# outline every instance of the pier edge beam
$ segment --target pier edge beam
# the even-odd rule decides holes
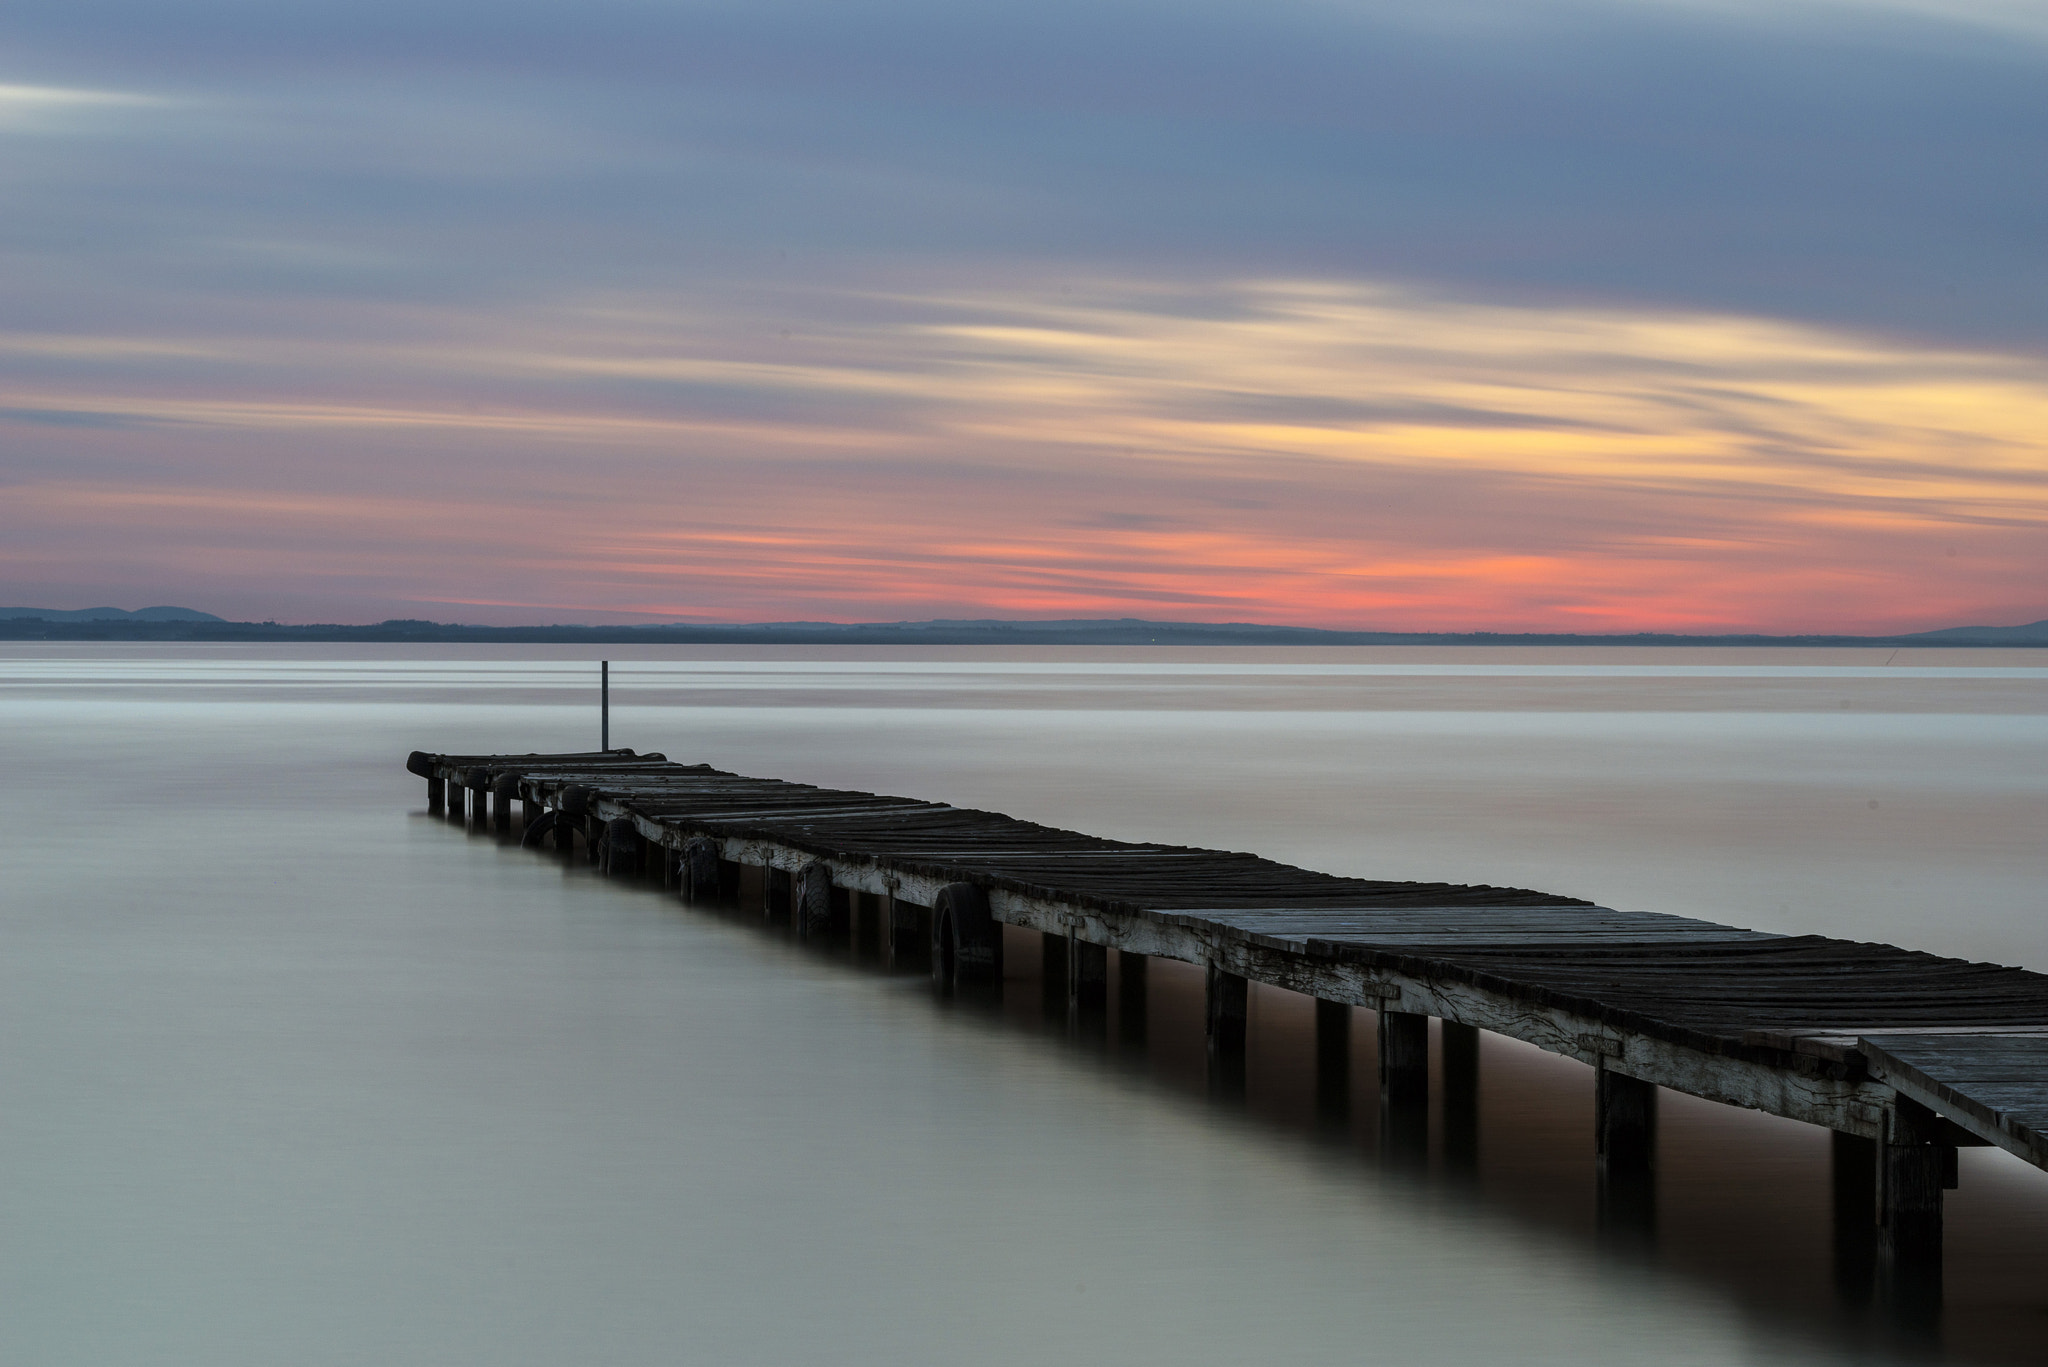
[[[1232,1057],[1242,1055],[1246,1046],[1248,1010],[1248,981],[1245,977],[1229,972],[1211,960],[1205,966],[1205,1016],[1207,1041],[1211,1053]]]

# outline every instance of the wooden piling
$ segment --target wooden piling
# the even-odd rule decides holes
[[[431,816],[444,814],[446,806],[446,781],[438,776],[432,776],[427,779],[427,789],[428,811]]]
[[[1042,994],[1048,1006],[1062,1002],[1066,994],[1067,954],[1067,935],[1063,932],[1046,931],[1040,934],[1040,978]]]
[[[1595,1070],[1595,1110],[1596,1154],[1601,1171],[1611,1174],[1645,1172],[1654,1169],[1656,1140],[1656,1086],[1600,1065]]]
[[[1084,940],[1070,932],[1066,937],[1066,981],[1069,1007],[1096,1012],[1106,1007],[1108,991],[1108,947]]]
[[[1938,1269],[1941,1261],[1944,1175],[1952,1161],[1953,1148],[1943,1142],[1937,1116],[1919,1103],[1901,1096],[1887,1119],[1887,1136],[1878,1147],[1879,1250],[1881,1263]]]
[[[512,805],[519,797],[521,780],[517,774],[508,772],[497,776],[491,786],[493,805],[493,827],[500,834],[509,834],[512,827]]]
[[[1417,1163],[1426,1160],[1428,1143],[1429,1044],[1429,1017],[1424,1014],[1393,1010],[1383,1005],[1378,1012],[1377,1039],[1380,1132],[1383,1156],[1396,1162]]]
[[[1212,1053],[1235,1056],[1241,1056],[1246,1046],[1248,1015],[1248,980],[1243,976],[1228,971],[1211,960],[1205,967],[1205,1015],[1208,1046]]]
[[[1429,1019],[1427,1015],[1382,1008],[1378,1014],[1378,1057],[1380,1086],[1383,1101],[1400,1106],[1426,1104],[1428,1096]]]
[[[1598,1228],[1617,1248],[1637,1254],[1654,1245],[1656,1222],[1655,1150],[1656,1146],[1657,1089],[1654,1085],[1607,1067],[1604,1056],[1595,1070],[1596,1200]]]
[[[797,871],[793,891],[793,917],[799,938],[825,938],[833,932],[833,891],[830,867],[821,861],[811,861]]]
[[[1474,1026],[1444,1019],[1440,1024],[1443,1141],[1442,1146],[1446,1167],[1454,1171],[1469,1172],[1476,1170],[1478,1154],[1478,1107],[1480,1030]]]
[[[710,904],[720,900],[722,890],[721,879],[721,844],[716,840],[700,837],[688,841],[684,846],[680,863],[680,892],[685,899],[695,904]]]

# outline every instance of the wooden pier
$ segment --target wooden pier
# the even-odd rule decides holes
[[[1957,1147],[1995,1145],[2048,1169],[2048,975],[1865,943],[1758,932],[1683,917],[1627,912],[1520,889],[1339,878],[1232,852],[1108,840],[945,804],[752,778],[626,751],[549,755],[411,755],[407,769],[427,780],[429,807],[510,833],[518,802],[523,843],[581,852],[610,872],[656,875],[692,900],[734,900],[790,916],[800,935],[831,935],[859,915],[876,921],[891,952],[927,952],[934,977],[949,984],[1001,978],[1005,924],[1042,933],[1050,972],[1080,1008],[1105,1000],[1112,948],[1125,982],[1140,982],[1148,955],[1204,966],[1210,1048],[1225,1058],[1243,1051],[1248,983],[1267,983],[1317,998],[1319,1052],[1341,1052],[1349,1007],[1377,1011],[1383,1122],[1396,1144],[1427,1111],[1430,1017],[1440,1018],[1447,1110],[1470,1111],[1478,1030],[1493,1031],[1591,1065],[1595,1085],[1596,1157],[1604,1190],[1623,1200],[1653,1166],[1657,1087],[1825,1126],[1836,1134],[1838,1221],[1869,1230],[1877,1270],[1939,1285],[1942,1191],[1955,1183]]]

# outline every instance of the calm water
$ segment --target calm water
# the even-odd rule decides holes
[[[1902,1340],[1834,1285],[1826,1136],[1806,1127],[1667,1096],[1654,1236],[1618,1241],[1595,1229],[1589,1072],[1505,1041],[1486,1041],[1477,1175],[1380,1161],[1370,1087],[1358,1087],[1348,1124],[1317,1122],[1308,1003],[1259,989],[1243,1094],[1208,1084],[1194,972],[1158,969],[1143,1044],[1044,1020],[1028,956],[1015,955],[1001,1006],[948,1003],[847,947],[815,953],[737,914],[699,911],[427,818],[408,750],[588,749],[596,743],[594,665],[565,653],[0,647],[5,871],[0,897],[0,1364],[230,1364],[1749,1363],[1915,1360],[2039,1362],[2048,1343],[2048,1177],[1992,1151],[1966,1151],[1949,1210],[1947,1309],[1937,1340]],[[1852,935],[2048,970],[2048,655],[1538,651],[686,652],[630,661],[614,650],[614,741],[749,772],[947,800],[1111,835],[1242,848],[1341,873],[1504,883],[1776,930]],[[1368,1072],[1371,1022],[1359,1017],[1353,1066]]]

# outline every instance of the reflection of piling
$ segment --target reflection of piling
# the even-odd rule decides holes
[[[1877,1143],[1870,1139],[1837,1131],[1831,1133],[1831,1172],[1833,1232],[1833,1271],[1838,1300],[1852,1308],[1867,1306],[1873,1294],[1877,1247]]]
[[[1442,1151],[1446,1170],[1467,1175],[1477,1171],[1479,1135],[1478,1099],[1479,1079],[1479,1030],[1473,1026],[1444,1019],[1440,1024],[1440,1042],[1442,1090]]]
[[[1127,1045],[1138,1047],[1147,1043],[1149,1016],[1148,976],[1148,957],[1130,950],[1119,950],[1118,955],[1117,1008],[1119,1037]]]
[[[1317,1118],[1325,1124],[1340,1126],[1348,1121],[1350,1113],[1350,1086],[1352,1009],[1349,1004],[1318,998],[1315,1002],[1315,1093]]]
[[[1041,1005],[1047,1021],[1063,1016],[1066,1009],[1069,936],[1064,933],[1043,932],[1040,937],[1040,971]]]

